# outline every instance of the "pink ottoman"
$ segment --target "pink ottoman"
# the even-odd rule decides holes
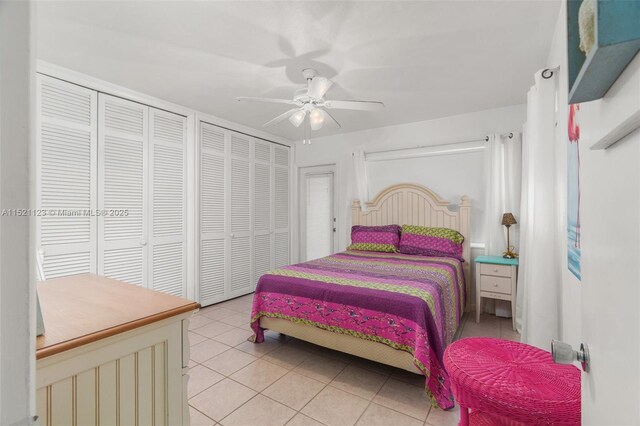
[[[491,338],[467,338],[452,343],[446,350],[444,356],[444,364],[450,378],[453,393],[461,408],[460,426],[466,426],[470,424],[514,426],[525,425],[580,425],[581,405],[580,371],[575,366],[554,364],[550,353],[532,346],[521,343]],[[473,410],[470,416],[468,409]]]

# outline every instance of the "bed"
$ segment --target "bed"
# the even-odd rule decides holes
[[[251,320],[255,342],[264,341],[263,330],[268,329],[319,345],[424,375],[427,393],[433,404],[446,409],[454,406],[447,375],[442,365],[442,357],[445,347],[452,341],[463,314],[469,307],[469,244],[470,202],[464,195],[458,205],[451,205],[426,187],[410,184],[400,184],[385,189],[363,210],[359,201],[352,204],[352,225],[375,226],[401,224],[451,228],[464,235],[462,258],[417,256],[404,254],[361,251],[347,251],[296,265],[291,265],[271,271],[260,278],[255,293]]]

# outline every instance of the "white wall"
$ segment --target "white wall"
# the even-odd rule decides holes
[[[459,203],[461,195],[469,196],[472,204],[471,229],[471,242],[480,243],[484,241],[484,218],[485,182],[484,178],[485,168],[485,151],[472,151],[464,154],[441,155],[426,157],[376,161],[367,161],[368,185],[369,195],[372,197],[391,185],[401,182],[417,183],[434,189],[438,195],[452,203]]]
[[[33,282],[30,277],[29,259],[30,247],[30,218],[3,215],[0,219],[0,425],[27,424],[29,415],[34,412],[33,381],[35,362],[35,332],[31,316],[35,302],[32,298]],[[32,29],[32,2],[4,2],[0,3],[0,210],[30,208],[29,173],[30,167],[29,150],[33,146],[30,132],[33,102],[34,55]]]
[[[556,117],[557,133],[556,150],[555,154],[558,186],[557,190],[558,220],[557,228],[559,232],[558,245],[557,251],[561,257],[562,286],[559,290],[559,297],[562,301],[560,305],[561,331],[561,339],[571,344],[579,346],[581,329],[581,304],[580,283],[568,269],[567,260],[567,159],[568,133],[568,86],[566,44],[566,7],[563,3],[558,19],[552,44],[547,61],[547,67],[551,68],[560,67],[558,89],[558,107]]]
[[[351,220],[350,213],[351,202],[357,198],[357,194],[351,153],[356,149],[363,149],[367,152],[421,146],[437,145],[445,143],[479,139],[491,133],[520,132],[525,118],[525,105],[517,105],[438,119],[331,136],[312,140],[312,144],[307,146],[297,141],[295,163],[297,167],[336,163],[336,184],[338,208],[338,247],[340,251],[349,244]],[[470,195],[472,199],[472,214],[481,213],[484,208],[484,181],[472,177],[483,173],[484,167],[474,167],[474,162],[483,161],[483,152],[443,157],[429,157],[420,159],[387,161],[376,163],[368,163],[370,184],[369,198],[373,198],[379,190],[389,185],[403,182],[418,183],[430,188],[443,197],[456,203],[461,195]],[[472,231],[472,243],[483,243],[482,223],[477,221],[478,214],[471,224],[477,228]],[[434,159],[440,159],[444,167],[434,171],[425,170],[423,174],[419,174],[420,164],[432,164]],[[460,169],[452,169],[456,159]]]
[[[640,54],[630,63],[603,99],[580,104],[577,120],[580,127],[580,156],[582,281],[578,281],[567,268],[566,167],[568,136],[566,17],[566,5],[563,4],[557,24],[555,37],[548,58],[548,67],[561,66],[559,86],[557,158],[560,243],[559,251],[562,263],[561,310],[561,339],[577,348],[583,341],[590,346],[592,360],[591,373],[583,374],[582,415],[583,424],[640,424],[640,368],[637,362],[640,357],[640,287],[638,283],[640,270],[640,129],[606,150],[589,150],[592,144],[632,113],[640,109]]]

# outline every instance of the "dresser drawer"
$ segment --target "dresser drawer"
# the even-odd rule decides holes
[[[487,275],[507,277],[511,277],[512,273],[512,267],[507,265],[487,264],[480,264],[480,271],[481,275]]]
[[[498,293],[507,294],[511,294],[511,278],[498,277],[496,276],[481,275],[480,280],[480,287],[481,291],[493,292]]]

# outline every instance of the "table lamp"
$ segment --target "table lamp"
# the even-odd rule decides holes
[[[504,213],[502,219],[502,225],[506,226],[507,230],[507,249],[504,253],[502,257],[512,259],[518,257],[518,254],[512,251],[515,247],[510,245],[510,238],[509,229],[511,225],[518,224],[514,217],[512,213]]]

